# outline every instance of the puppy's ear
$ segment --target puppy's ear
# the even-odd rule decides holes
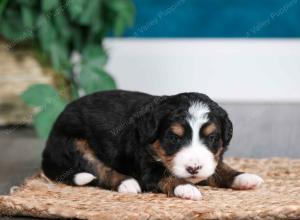
[[[226,147],[228,146],[232,138],[233,132],[233,126],[231,121],[228,116],[228,115],[224,110],[225,114],[225,116],[224,114],[222,119],[221,117],[222,128],[222,132],[223,146]]]
[[[147,113],[145,114],[138,120],[137,125],[137,132],[141,143],[151,143],[155,141],[157,139],[160,122],[159,118],[157,118],[157,114],[153,113]]]
[[[162,121],[169,111],[167,107],[167,105],[164,101],[164,99],[159,100],[161,101],[155,103],[151,103],[149,106],[145,106],[145,111],[137,121],[137,133],[139,137],[140,142],[143,143],[153,143],[158,138],[159,130]]]
[[[212,110],[220,117],[222,134],[223,147],[225,147],[226,148],[229,144],[232,138],[233,132],[233,125],[226,111],[216,103],[213,103],[212,106]]]

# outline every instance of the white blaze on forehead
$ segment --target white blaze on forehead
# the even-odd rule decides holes
[[[193,102],[188,110],[189,115],[188,117],[188,121],[192,129],[193,133],[193,141],[197,141],[199,138],[199,132],[202,125],[208,121],[208,113],[210,112],[209,107],[205,104],[201,102],[195,102],[194,104]]]
[[[210,111],[209,107],[205,103],[199,102],[193,102],[188,110],[188,115],[187,120],[192,130],[192,139],[189,145],[185,146],[179,151],[174,159],[174,165],[173,170],[174,174],[182,178],[187,178],[191,176],[186,169],[188,166],[195,167],[199,166],[203,168],[201,168],[196,176],[201,179],[206,178],[213,174],[215,169],[216,163],[214,159],[214,155],[209,150],[200,139],[200,130],[203,125],[208,121],[208,114]]]

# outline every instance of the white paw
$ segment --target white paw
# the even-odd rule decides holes
[[[139,183],[133,178],[129,178],[131,179],[127,179],[123,181],[122,181],[118,188],[118,192],[125,193],[134,193],[136,194],[141,192],[141,189]]]
[[[73,178],[75,184],[81,186],[81,185],[85,185],[89,183],[95,179],[97,178],[93,175],[89,173],[84,172],[82,173],[78,173],[74,176],[74,180]]]
[[[244,190],[249,189],[253,189],[257,188],[264,182],[262,178],[260,176],[253,174],[247,173],[243,173],[245,174],[241,174],[235,177],[234,181],[231,188]]]
[[[194,186],[190,184],[185,184],[183,185],[177,185],[179,186],[175,187],[174,192],[175,196],[182,198],[194,200],[200,200],[202,197],[201,192]]]

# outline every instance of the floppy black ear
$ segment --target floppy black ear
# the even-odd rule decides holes
[[[155,141],[157,139],[159,126],[160,122],[155,113],[151,112],[152,113],[147,113],[145,114],[138,120],[137,125],[137,132],[141,143],[151,143]]]
[[[211,106],[213,111],[215,112],[215,114],[219,116],[221,123],[222,136],[223,146],[224,147],[226,148],[229,144],[231,140],[233,133],[233,125],[226,111],[216,103],[213,102]]]
[[[160,99],[155,100],[151,103],[149,105],[145,106],[143,111],[140,112],[142,113],[138,119],[136,124],[137,126],[137,133],[139,137],[140,142],[143,143],[153,143],[158,138],[159,130],[160,125],[163,119],[170,111],[168,107],[168,104],[165,102],[166,98],[164,97],[160,97]]]
[[[228,115],[224,110],[225,114],[221,120],[222,126],[222,134],[223,146],[226,147],[228,146],[232,138],[233,132],[233,125],[231,121],[228,116]]]

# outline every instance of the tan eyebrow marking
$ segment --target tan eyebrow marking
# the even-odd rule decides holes
[[[184,128],[180,123],[176,122],[172,124],[171,127],[170,126],[172,132],[180,137],[182,137],[184,134],[185,129]]]
[[[212,123],[208,125],[203,129],[203,134],[204,136],[208,136],[214,132],[217,128],[215,124],[213,123]]]

